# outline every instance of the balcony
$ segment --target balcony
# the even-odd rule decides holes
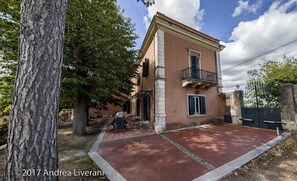
[[[189,86],[203,88],[208,88],[217,84],[217,74],[213,72],[208,71],[192,67],[190,67],[181,71],[182,85],[182,87],[186,87]]]

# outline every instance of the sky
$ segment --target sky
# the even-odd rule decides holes
[[[144,6],[142,3],[135,0],[118,0],[118,4],[124,12],[124,16],[131,19],[135,26],[135,31],[139,36],[136,42],[137,44],[136,48],[139,49],[144,38],[149,25],[154,15],[158,11],[178,21],[213,37],[220,40],[226,47],[221,53],[221,59],[223,86],[223,90],[226,92],[234,90],[236,85],[240,85],[240,89],[244,90],[246,82],[248,79],[247,71],[259,68],[259,64],[264,61],[270,59],[281,61],[283,56],[292,57],[297,57],[297,0],[227,0],[223,1],[219,0],[155,0],[155,5],[148,7]]]

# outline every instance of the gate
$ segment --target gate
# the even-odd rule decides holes
[[[271,129],[276,130],[276,126],[277,127],[281,130],[282,130],[282,125],[281,120],[280,109],[278,108],[243,108],[241,109],[242,113],[242,118],[241,118],[243,126],[249,126],[261,128]]]
[[[279,100],[278,91],[272,89],[272,86],[266,85],[259,81],[250,81],[247,85],[244,95],[244,107],[241,108],[242,117],[241,119],[243,125],[248,126],[261,128],[272,129],[276,130],[277,129],[283,130],[282,126],[280,110],[279,105]]]

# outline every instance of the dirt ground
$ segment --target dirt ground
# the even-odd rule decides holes
[[[229,176],[221,180],[224,181],[296,181],[297,179],[297,134],[289,137],[278,145],[259,157],[252,161],[246,165],[235,171]]]
[[[2,178],[4,168],[5,160],[6,156],[5,158],[6,151],[4,150],[6,149],[0,151],[0,161],[1,159],[0,164],[0,178],[1,176]],[[1,181],[1,178],[0,179]]]
[[[78,173],[80,171],[89,171],[96,172],[98,176],[98,174],[102,173],[100,177],[84,176],[60,177],[59,180],[64,181],[74,181],[78,180],[82,181],[86,180],[89,181],[108,180],[103,174],[96,164],[92,161],[88,154],[89,151],[99,134],[101,130],[104,126],[106,124],[107,120],[99,122],[97,121],[91,121],[89,126],[87,128],[87,135],[80,137],[76,136],[72,136],[72,124],[68,123],[63,123],[63,125],[59,125],[58,134],[58,140],[59,162],[59,170],[64,171],[71,171],[72,176],[75,170]],[[3,174],[5,155],[5,149],[0,151],[0,178]]]
[[[101,170],[98,167],[91,159],[88,154],[88,153],[101,131],[101,130],[105,125],[107,121],[98,122],[94,121],[90,122],[90,126],[87,127],[87,135],[80,137],[72,135],[72,124],[60,126],[58,130],[58,139],[59,161],[60,159],[59,165],[60,170],[75,172],[74,171],[92,171],[100,173]],[[107,180],[103,174],[101,177],[92,177],[88,176],[88,177],[84,176],[78,177],[79,176],[67,177],[60,177],[60,181],[64,181],[89,180],[93,181],[102,180]],[[62,161],[61,159],[68,157],[68,160]]]

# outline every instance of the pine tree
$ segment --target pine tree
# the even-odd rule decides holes
[[[66,0],[55,0],[51,1],[43,0],[23,0],[21,4],[20,33],[18,47],[18,64],[14,88],[12,109],[9,130],[7,152],[4,176],[4,180],[57,180],[57,177],[49,177],[45,178],[42,174],[36,174],[32,176],[24,178],[22,174],[22,170],[29,170],[41,171],[48,170],[55,171],[58,167],[57,140],[57,129],[60,83],[62,66],[63,50],[64,30],[66,10]]]

